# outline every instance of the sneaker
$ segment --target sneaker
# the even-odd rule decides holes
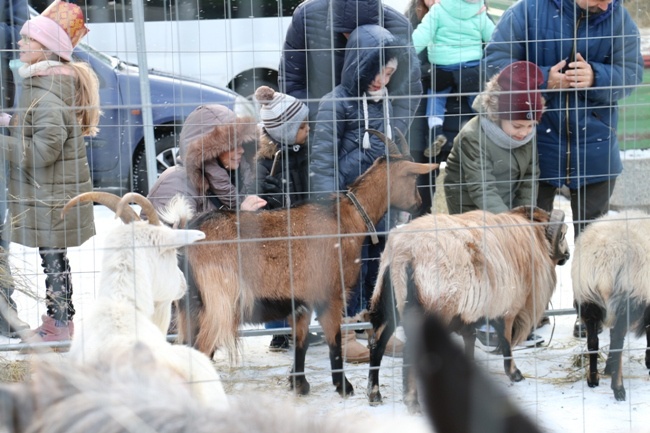
[[[575,322],[574,324],[573,335],[575,338],[586,338],[587,336],[586,332],[586,328],[584,324],[580,318],[578,317]],[[598,334],[600,334],[603,330],[602,323],[599,323],[598,328]]]
[[[290,343],[290,335],[274,335],[271,341],[269,346],[269,350],[273,352],[284,352],[288,350]]]
[[[544,338],[534,333],[530,333],[526,340],[520,343],[518,346],[525,347],[536,347],[540,345],[545,342]]]
[[[60,321],[45,315],[42,315],[42,324],[33,331],[33,335],[24,339],[23,342],[30,344],[46,342],[62,342],[71,340],[74,330],[74,325],[72,321]],[[67,348],[60,348],[56,350],[67,350]]]
[[[490,325],[485,325],[485,324],[480,327],[476,329],[476,336],[479,341],[485,346],[490,347],[498,347],[498,337],[495,329]]]
[[[310,333],[307,335],[307,339],[310,347],[317,346],[319,346],[325,344],[325,339],[323,334],[317,333]]]

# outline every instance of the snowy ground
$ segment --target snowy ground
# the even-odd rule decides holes
[[[593,389],[587,387],[584,378],[584,368],[574,365],[577,355],[586,350],[586,342],[571,336],[575,315],[551,317],[551,324],[537,331],[547,340],[541,348],[516,350],[515,359],[526,380],[517,384],[510,383],[503,371],[502,357],[482,350],[476,350],[477,361],[520,407],[539,423],[543,430],[549,432],[650,432],[650,379],[644,364],[644,339],[627,338],[624,356],[624,372],[627,402],[616,402],[609,387],[609,377],[602,377],[600,387]],[[340,398],[331,385],[328,356],[326,346],[311,347],[307,355],[307,377],[311,384],[311,395],[299,398],[295,397],[287,390],[287,376],[292,364],[292,353],[273,353],[268,351],[269,336],[244,337],[242,364],[231,368],[223,354],[217,353],[215,361],[229,395],[244,395],[255,392],[268,394],[279,400],[293,401],[296,405],[323,413],[349,413],[381,421],[387,425],[395,425],[394,431],[423,432],[430,431],[425,417],[408,415],[402,401],[401,359],[385,357],[380,375],[384,405],[370,408],[365,393],[368,369],[367,364],[345,366],[347,376],[356,389],[355,395],[346,399]],[[106,208],[95,206],[98,235],[79,248],[70,250],[70,260],[74,275],[74,302],[77,312],[75,323],[82,321],[84,312],[93,301],[99,282],[103,237],[111,227],[120,224]],[[44,295],[44,280],[37,251],[12,244],[12,263],[27,285],[38,288],[39,297]],[[553,309],[567,309],[572,307],[570,263],[558,269],[558,286],[552,302]],[[44,313],[44,303],[18,293],[19,315],[34,327],[39,325],[39,316]],[[564,199],[558,197],[558,205],[566,211],[570,222],[570,208]],[[607,348],[609,337],[606,331],[601,336],[601,348]],[[6,358],[20,358],[16,352],[8,351],[0,355]],[[0,337],[0,345],[19,342]],[[567,238],[573,240],[571,228]]]

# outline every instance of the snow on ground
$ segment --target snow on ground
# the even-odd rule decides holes
[[[609,377],[602,377],[599,388],[588,388],[584,379],[585,368],[575,364],[579,354],[586,350],[586,341],[575,339],[572,334],[575,315],[551,316],[551,324],[536,331],[546,339],[542,347],[531,349],[516,348],[515,361],[527,380],[512,384],[504,374],[502,356],[488,353],[478,342],[480,349],[476,351],[477,362],[510,397],[547,432],[650,432],[650,378],[644,364],[644,339],[626,338],[624,358],[624,373],[627,401],[618,403],[611,394]],[[345,399],[340,398],[331,384],[327,346],[311,347],[307,355],[306,372],[312,391],[307,397],[296,397],[288,391],[287,378],[292,362],[292,352],[274,353],[268,351],[269,335],[243,338],[241,362],[236,366],[230,366],[225,355],[219,352],[215,355],[215,366],[220,373],[227,393],[231,395],[268,394],[279,400],[290,401],[301,407],[333,415],[345,413],[380,421],[385,426],[395,426],[393,431],[418,432],[431,431],[424,416],[409,416],[402,401],[401,358],[384,357],[380,375],[384,405],[370,408],[365,393],[369,365],[345,365],[345,373],[355,388],[355,395]],[[99,283],[103,238],[110,228],[120,224],[104,206],[95,206],[98,235],[82,246],[71,250],[69,255],[74,276],[74,302],[77,313],[75,322],[80,327],[84,312],[93,301]],[[12,263],[26,285],[38,288],[39,297],[44,295],[44,280],[37,251],[12,244]],[[552,301],[552,309],[572,309],[572,293],[569,263],[558,269],[558,285]],[[38,326],[40,316],[45,310],[43,303],[18,294],[19,315],[33,327]],[[570,208],[567,201],[558,196],[558,204],[567,214],[567,222],[571,222]],[[607,331],[601,334],[601,349],[607,349],[609,338]],[[0,353],[4,358],[20,358],[16,352]],[[0,345],[18,341],[0,337]],[[568,240],[573,241],[572,227],[569,223]],[[604,369],[604,357],[599,366]]]

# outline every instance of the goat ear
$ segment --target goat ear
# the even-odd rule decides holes
[[[408,169],[411,173],[420,175],[429,173],[439,167],[439,164],[435,163],[422,163],[408,162]]]

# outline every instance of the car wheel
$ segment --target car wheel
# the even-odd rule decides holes
[[[164,133],[157,137],[155,144],[156,164],[157,174],[160,175],[166,169],[176,164],[176,159],[178,155],[177,136],[173,130]],[[142,143],[138,148],[134,157],[132,178],[133,182],[133,191],[145,195],[147,194],[149,190],[145,150],[144,146]]]
[[[273,71],[264,72],[260,71],[248,71],[237,76],[232,83],[232,89],[239,94],[252,101],[257,88],[262,85],[270,87],[275,90],[278,91],[277,78],[277,72]]]

